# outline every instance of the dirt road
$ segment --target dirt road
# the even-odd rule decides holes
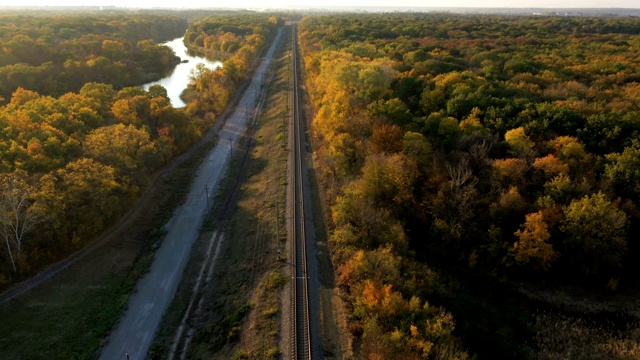
[[[125,359],[127,354],[131,360],[144,359],[163,315],[174,295],[190,253],[192,244],[198,236],[202,221],[220,180],[225,173],[234,148],[247,129],[247,120],[256,103],[257,88],[261,86],[276,45],[280,40],[280,30],[262,62],[257,68],[251,83],[238,103],[235,110],[228,118],[224,126],[220,131],[217,145],[207,156],[200,167],[184,203],[174,211],[173,216],[165,226],[167,234],[156,254],[149,273],[140,280],[129,300],[129,306],[117,327],[111,335],[106,346],[101,350],[100,359],[108,360]]]

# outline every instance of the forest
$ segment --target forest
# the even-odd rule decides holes
[[[8,102],[13,92],[19,87],[53,96],[59,96],[69,92],[78,92],[86,82],[108,83],[119,89],[126,86],[134,86],[159,79],[161,75],[172,69],[181,60],[168,48],[157,43],[182,36],[187,26],[187,19],[174,15],[142,14],[133,16],[125,14],[95,15],[59,15],[44,16],[6,15],[0,17],[0,96]]]
[[[635,17],[574,17],[395,13],[391,14],[338,14],[306,17],[298,28],[312,113],[314,157],[330,229],[330,243],[341,296],[348,300],[350,345],[360,357],[370,359],[562,358],[627,359],[640,357],[640,327],[632,299],[638,289],[640,208],[640,19]],[[223,112],[284,20],[268,14],[141,13],[0,15],[0,291],[80,249],[123,216],[159,170],[201,138]],[[167,74],[179,60],[162,42],[184,35],[188,49],[224,60],[222,69],[197,68],[185,93],[186,108],[173,109],[162,86],[145,91],[137,86]],[[560,301],[569,289],[595,304],[592,314],[570,300]],[[614,319],[615,301],[630,304]]]
[[[599,298],[599,309],[607,309],[613,298],[637,292],[640,248],[636,235],[640,230],[640,19],[635,17],[576,17],[428,14],[349,14],[307,17],[299,23],[299,37],[313,114],[314,159],[325,202],[333,260],[340,289],[350,306],[349,330],[355,352],[367,359],[519,358],[546,359],[570,358],[627,359],[640,357],[638,319],[624,313],[625,322],[610,323],[606,311],[584,314],[579,306],[560,306],[554,294],[573,288],[586,298]],[[544,290],[545,300],[521,295],[537,289]]]
[[[73,14],[45,16],[0,16],[0,94],[3,98],[0,111],[0,290],[30,275],[80,249],[123,216],[143,193],[158,170],[199,140],[227,107],[235,90],[249,73],[253,62],[273,37],[281,20],[265,14],[255,16],[235,35],[240,45],[225,49],[226,58],[221,69],[214,71],[202,66],[191,76],[186,96],[190,100],[185,108],[173,108],[162,85],[154,85],[147,92],[139,86],[171,69],[180,60],[169,47],[157,44],[189,33],[204,36],[222,37],[234,30],[223,28],[236,23],[237,15],[221,14],[211,16],[189,25],[186,19],[175,15],[159,14],[118,13],[102,15]],[[194,44],[186,43],[192,51],[202,50]]]

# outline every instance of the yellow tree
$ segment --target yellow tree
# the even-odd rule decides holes
[[[389,209],[397,209],[411,203],[413,199],[413,187],[417,174],[414,164],[408,162],[404,154],[374,154],[367,158],[362,169],[362,176],[356,183],[357,190],[361,192],[364,196],[372,201],[377,206]]]
[[[80,89],[79,94],[85,98],[86,104],[88,106],[99,114],[102,119],[104,119],[110,116],[110,111],[115,94],[115,92],[112,85],[92,82],[86,84]]]
[[[627,251],[626,229],[627,225],[627,217],[624,211],[617,209],[601,192],[572,202],[564,211],[565,218],[561,223],[561,229],[566,235],[565,246],[573,261],[580,267],[582,272],[588,274],[597,274],[622,267],[622,261]]]
[[[537,212],[526,215],[525,223],[520,226],[522,227],[513,234],[518,237],[518,241],[514,243],[513,248],[514,257],[517,263],[523,265],[529,265],[534,268],[545,270],[549,269],[551,265],[558,255],[553,248],[552,244],[548,243],[550,236],[546,222],[544,220],[542,212]]]
[[[533,165],[536,168],[542,170],[547,178],[552,178],[558,175],[563,174],[569,174],[569,166],[553,154],[549,154],[548,156],[536,158]]]
[[[114,102],[111,110],[114,115],[125,124],[132,124],[140,126],[146,123],[149,119],[150,105],[149,106],[150,98],[145,94],[117,100]]]
[[[232,86],[226,72],[220,69],[213,70],[207,67],[203,64],[197,64],[190,77],[189,88],[192,92],[199,107],[204,112],[211,112],[217,114],[223,113],[230,97],[230,90]]]
[[[497,178],[502,182],[510,184],[521,184],[524,182],[525,176],[527,169],[527,162],[519,158],[509,158],[505,159],[496,159],[492,164],[495,170],[495,174]]]
[[[510,147],[513,155],[521,157],[525,157],[531,154],[535,143],[527,136],[523,127],[512,129],[506,132],[504,136],[505,140]]]
[[[110,165],[117,169],[121,175],[122,174],[136,178],[143,178],[146,171],[153,170],[159,163],[161,159],[161,153],[156,147],[155,142],[151,141],[149,133],[132,125],[117,124],[99,128],[90,133],[85,139],[83,147],[86,156],[93,158],[104,164]]]
[[[127,190],[126,186],[118,181],[114,168],[100,163],[92,159],[83,158],[69,163],[64,168],[42,176],[39,198],[53,217],[54,225],[60,239],[68,241],[66,244],[61,242],[60,246],[71,245],[76,247],[106,227],[122,210],[122,202],[120,197],[126,198]]]
[[[587,165],[591,160],[591,156],[587,153],[583,144],[578,141],[575,137],[567,136],[560,136],[548,142],[548,145],[554,150],[556,155],[559,160],[568,165],[571,170],[571,173],[574,177],[585,171],[579,171],[582,169],[585,170],[583,165]]]

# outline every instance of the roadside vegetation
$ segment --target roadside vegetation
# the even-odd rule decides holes
[[[493,358],[537,358],[551,341],[557,355],[573,346],[568,336],[548,337],[554,323],[593,334],[601,342],[631,344],[635,330],[605,337],[605,332],[587,330],[580,321],[549,320],[535,322],[535,309],[555,306],[554,291],[578,289],[607,303],[613,294],[636,292],[639,249],[633,237],[639,230],[637,157],[640,125],[638,104],[640,23],[637,18],[546,17],[433,14],[334,15],[306,17],[300,24],[300,42],[306,68],[309,93],[314,108],[313,133],[319,143],[314,157],[330,220],[330,242],[339,285],[351,308],[350,332],[354,351],[364,358],[465,358],[470,354]],[[543,301],[529,299],[512,284],[543,288],[549,296]],[[606,320],[608,306],[597,315]]]
[[[229,99],[233,97],[248,71],[262,50],[269,44],[276,34],[277,30],[282,24],[283,20],[278,16],[246,14],[220,15],[208,17],[190,26],[184,37],[184,42],[190,50],[202,53],[213,58],[223,60],[223,66],[215,71],[199,65],[185,96],[189,103],[187,110],[194,113],[208,113],[219,114],[226,109]]]

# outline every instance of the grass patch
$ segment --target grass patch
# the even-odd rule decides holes
[[[279,312],[279,308],[277,305],[266,309],[267,310],[264,310],[262,314],[267,318],[275,317],[278,313]]]
[[[276,291],[281,289],[286,283],[288,279],[287,278],[283,273],[278,270],[272,270],[274,271],[270,272],[267,278],[267,282],[266,285],[269,290]]]
[[[251,354],[249,351],[245,350],[238,350],[233,356],[231,359],[234,360],[240,360],[251,359]]]
[[[280,356],[280,352],[278,348],[271,348],[267,350],[264,355],[264,359],[276,359]]]
[[[197,335],[196,339],[207,339],[208,344],[214,348],[222,348],[225,344],[236,341],[240,336],[242,329],[242,321],[251,308],[251,304],[244,304],[233,313],[230,315],[224,317],[218,322],[204,327]]]
[[[534,326],[536,333],[534,340],[534,347],[530,349],[530,358],[549,360],[554,359],[640,359],[640,325],[637,321],[626,324],[622,329],[611,323],[603,324],[578,317],[571,317],[563,314],[548,312],[536,314]]]
[[[44,300],[39,296],[32,300],[24,303],[15,302],[2,311],[2,330],[0,330],[0,352],[2,359],[33,359],[92,358],[104,337],[110,330],[121,313],[127,307],[128,291],[133,284],[129,278],[116,277],[110,279],[104,286],[85,290],[81,296],[72,296],[69,291],[60,291],[54,299]],[[71,288],[73,284],[65,284]]]

